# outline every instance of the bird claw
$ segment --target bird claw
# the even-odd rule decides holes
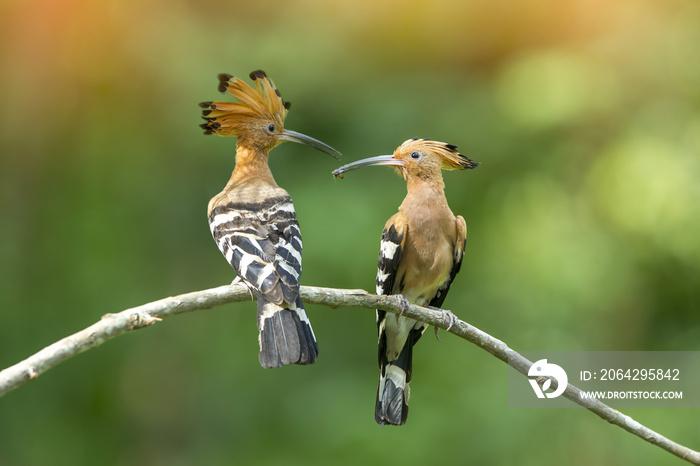
[[[444,316],[448,319],[449,323],[447,328],[446,331],[449,331],[456,324],[459,319],[458,318],[455,314],[448,310],[442,310]]]
[[[251,285],[246,282],[243,280],[238,276],[231,282],[231,285],[242,284],[244,285],[248,292],[253,302],[255,299],[254,293],[253,295],[254,290]]]
[[[444,318],[448,319],[449,323],[445,331],[448,331],[456,324],[459,319],[455,314],[448,310],[436,308],[429,305],[429,308],[442,313]],[[440,328],[435,325],[435,336],[437,340],[441,342],[438,333]]]

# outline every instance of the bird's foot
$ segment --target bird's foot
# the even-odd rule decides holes
[[[255,301],[254,290],[250,284],[243,280],[238,276],[231,282],[231,285],[242,284],[243,284],[249,293],[250,296],[252,301]]]
[[[449,331],[456,323],[459,319],[455,314],[448,310],[442,309],[437,308],[432,306],[428,306],[428,308],[442,313],[444,317],[448,320],[449,323],[446,331]],[[441,341],[438,334],[439,330],[439,327],[434,327],[435,331],[435,336],[438,341]]]
[[[442,310],[443,314],[448,321],[449,323],[447,328],[446,331],[448,331],[456,324],[459,319],[458,318],[455,314],[448,310]]]
[[[403,316],[404,312],[409,308],[410,304],[409,302],[403,295],[399,294],[397,296],[399,300],[400,310],[399,316]]]

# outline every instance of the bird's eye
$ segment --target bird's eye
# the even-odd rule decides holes
[[[419,152],[412,152],[410,156],[414,159],[419,159],[421,156]]]
[[[270,133],[274,133],[276,130],[276,126],[273,124],[269,124],[266,129]]]

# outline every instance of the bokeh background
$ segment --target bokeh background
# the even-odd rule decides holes
[[[222,285],[235,278],[210,237],[205,216],[207,201],[223,187],[233,167],[235,140],[201,135],[198,102],[217,98],[217,72],[246,76],[253,69],[265,69],[292,105],[286,127],[320,138],[345,153],[342,163],[389,152],[410,136],[428,137],[456,144],[482,166],[473,171],[444,174],[450,207],[468,220],[469,237],[464,265],[444,306],[518,350],[699,350],[700,332],[700,4],[695,0],[368,1],[272,0],[264,2],[169,0],[2,0],[0,12],[0,367],[10,366],[56,340],[92,324],[103,315],[171,295]],[[373,408],[377,380],[375,324],[372,310],[307,307],[322,350],[317,365],[265,371],[258,366],[254,303],[240,303],[169,319],[156,326],[118,338],[65,363],[0,399],[0,465],[376,464],[682,464],[679,460],[581,409],[531,410],[507,407],[507,366],[474,346],[447,334],[438,343],[429,331],[416,349],[409,423],[400,429],[375,426]],[[373,289],[380,230],[405,195],[404,182],[387,168],[365,169],[333,181],[334,160],[305,147],[286,143],[273,151],[270,162],[278,183],[293,194],[304,238],[304,285]],[[628,410],[635,419],[691,448],[700,449],[698,410]]]

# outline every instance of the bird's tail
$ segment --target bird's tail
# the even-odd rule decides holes
[[[309,320],[306,314],[301,301],[298,297],[296,302],[285,307],[266,301],[264,296],[258,295],[258,321],[260,350],[259,357],[260,364],[265,368],[279,367],[291,364],[313,364],[318,354],[318,349],[315,337]]]
[[[381,425],[404,425],[408,415],[408,407],[407,403],[410,395],[409,383],[411,379],[413,346],[415,342],[410,335],[397,359],[389,362],[386,355],[386,351],[382,351],[381,344],[379,357],[380,375],[375,408],[375,421]]]

